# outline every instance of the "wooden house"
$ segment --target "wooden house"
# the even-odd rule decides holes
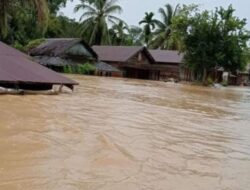
[[[92,46],[93,50],[97,53],[99,60],[100,61],[104,62],[118,69],[122,72],[122,77],[133,78],[144,79],[157,80],[158,78],[158,70],[155,70],[153,66],[155,62],[152,56],[147,49],[148,48],[143,47],[127,46]]]
[[[74,69],[74,66],[81,64],[88,63],[95,63],[97,60],[97,55],[89,45],[82,40],[81,39],[71,38],[58,38],[56,39],[47,39],[41,44],[37,47],[33,49],[30,50],[29,53],[34,59],[42,65],[43,65],[52,69],[59,72],[63,72],[64,65],[65,66],[72,66]]]
[[[181,54],[177,51],[161,50],[149,50],[150,54],[151,54],[155,61],[155,63],[154,67],[158,69],[159,73],[158,79],[161,80],[165,81],[169,79],[180,80],[181,78],[181,68],[183,61],[183,54]]]
[[[103,62],[99,62],[95,64],[96,70],[95,75],[99,76],[114,77],[121,77],[123,76],[123,72],[115,67]]]

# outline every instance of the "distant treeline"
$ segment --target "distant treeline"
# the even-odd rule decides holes
[[[0,2],[0,39],[20,49],[24,49],[32,40],[46,38],[76,37],[81,38],[91,45],[144,45],[153,49],[158,49],[177,50],[185,53],[185,64],[196,73],[197,79],[205,81],[208,71],[214,68],[223,67],[224,69],[233,73],[244,69],[249,60],[249,54],[248,43],[250,36],[249,31],[246,30],[246,20],[238,18],[234,14],[235,11],[231,5],[227,9],[221,8],[217,8],[213,11],[200,11],[198,5],[179,5],[173,6],[167,3],[164,7],[160,7],[157,13],[147,12],[138,24],[138,26],[130,26],[125,22],[119,18],[122,8],[117,0],[81,0],[79,4],[75,7],[74,11],[83,13],[79,21],[74,20],[60,14],[59,9],[73,0],[30,0],[26,1],[18,0],[6,0]],[[161,19],[156,19],[154,14],[159,14]]]

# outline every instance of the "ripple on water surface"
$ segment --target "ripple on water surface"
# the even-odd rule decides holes
[[[58,96],[31,95],[27,96],[0,96],[0,152],[0,189],[11,190],[42,190],[46,189],[57,190],[93,190],[97,189],[108,190],[149,190],[179,190],[183,189],[206,190],[216,189],[221,190],[250,190],[250,90],[246,88],[236,88],[214,89],[177,84],[168,84],[163,82],[78,76],[69,76],[81,83],[73,93],[64,93]]]

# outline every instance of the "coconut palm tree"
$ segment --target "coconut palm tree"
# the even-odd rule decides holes
[[[48,10],[47,1],[45,0],[1,0],[0,3],[0,31],[2,36],[5,38],[8,32],[8,20],[11,19],[12,14],[16,12],[14,11],[19,7],[30,7],[35,10],[36,14],[36,19],[40,26],[46,24],[47,20],[47,16]]]
[[[125,22],[121,21],[117,24],[113,25],[111,29],[109,31],[111,37],[112,45],[125,45],[126,43],[127,37],[128,39],[129,28],[127,24]]]
[[[156,29],[155,28],[155,25],[157,21],[158,20],[154,19],[154,13],[152,12],[147,13],[146,11],[145,16],[139,23],[140,25],[143,24],[144,24],[144,32],[145,42],[148,47],[148,45],[150,40],[152,36],[152,30]]]
[[[166,4],[164,8],[160,8],[159,11],[159,12],[161,16],[161,20],[158,20],[156,23],[156,30],[154,33],[154,39],[153,39],[151,44],[153,48],[168,49],[178,49],[178,42],[172,35],[172,24],[173,18],[179,14],[180,10],[180,6],[178,4],[175,8],[169,4]]]
[[[81,11],[82,9],[83,13],[79,20],[82,21],[82,35],[87,34],[89,34],[89,44],[93,45],[100,45],[111,44],[110,39],[108,26],[116,24],[122,20],[115,16],[115,14],[119,14],[122,12],[122,8],[118,5],[117,4],[117,0],[79,0],[82,2],[76,6],[74,10],[76,12]]]
[[[131,44],[134,45],[140,46],[143,45],[143,40],[145,39],[143,31],[141,27],[135,26],[131,26],[129,30],[129,35],[131,39]]]

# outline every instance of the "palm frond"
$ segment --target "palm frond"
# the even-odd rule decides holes
[[[113,5],[115,6],[106,7],[108,8],[104,9],[105,14],[112,14],[116,13],[120,14],[122,12],[122,8],[118,5]]]
[[[160,15],[163,22],[166,23],[168,19],[168,15],[167,14],[163,8],[160,8],[158,12],[159,12]]]
[[[94,12],[97,10],[90,5],[86,4],[79,4],[75,6],[74,11],[75,13],[80,11],[81,10],[85,11]]]
[[[81,20],[83,25],[84,25],[84,31],[87,31],[87,26],[90,33],[89,43],[92,44],[109,44],[110,42],[109,25],[114,25],[120,22],[122,20],[117,17],[113,15],[120,13],[122,12],[122,8],[118,5],[116,4],[118,0],[80,0],[81,3],[75,7],[75,12],[82,10],[84,11],[80,19]]]
[[[83,19],[87,19],[93,17],[91,18],[95,18],[97,16],[95,12],[86,12],[84,13],[83,13],[79,19],[81,22]]]

